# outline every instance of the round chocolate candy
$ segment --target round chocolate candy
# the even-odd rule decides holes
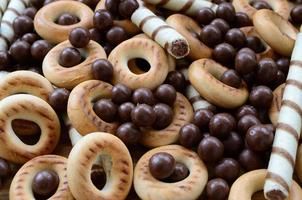
[[[96,11],[93,17],[93,21],[94,27],[101,31],[109,30],[113,25],[113,20],[112,16],[110,12],[104,9],[101,9]]]
[[[167,104],[171,106],[173,106],[176,99],[176,91],[174,87],[172,85],[168,84],[162,84],[155,90],[154,95],[156,99],[160,102]]]
[[[247,115],[253,115],[257,117],[258,116],[258,112],[257,112],[256,108],[250,105],[244,105],[240,107],[236,112],[236,116],[237,120],[238,120],[244,116]]]
[[[112,93],[111,98],[113,102],[117,104],[121,104],[125,102],[130,101],[131,99],[132,92],[130,88],[123,84],[116,84],[112,89]]]
[[[258,10],[263,9],[268,9],[272,10],[272,7],[269,5],[271,4],[269,4],[265,1],[261,0],[257,0],[257,1],[252,2],[252,4],[251,4],[254,8]]]
[[[174,170],[172,174],[168,177],[169,181],[173,182],[177,182],[182,180],[186,178],[189,174],[189,171],[187,167],[182,163],[176,162]]]
[[[113,26],[115,27],[110,28],[106,34],[106,38],[109,43],[113,45],[117,45],[126,40],[127,38],[127,33],[123,28],[118,26]]]
[[[236,18],[235,14],[236,14],[235,10],[232,4],[230,3],[220,3],[216,11],[216,17],[219,18],[223,19],[229,23],[233,23],[234,22]]]
[[[154,178],[161,180],[167,178],[173,174],[175,167],[176,162],[173,156],[169,154],[164,152],[159,152],[161,153],[157,153],[152,156],[149,161],[149,169]]]
[[[50,50],[52,47],[52,45],[46,40],[38,40],[34,42],[31,47],[31,54],[33,58],[39,61],[42,61],[46,55]]]
[[[22,41],[26,41],[27,43],[32,44],[38,39],[38,35],[34,33],[28,33],[24,34],[21,38]]]
[[[208,198],[208,199],[215,200],[223,200],[227,199],[229,192],[230,189],[228,183],[224,180],[220,178],[215,178],[217,179],[213,179],[208,182],[206,188],[206,194]]]
[[[227,43],[223,43],[216,45],[213,51],[213,59],[220,63],[224,65],[229,65],[233,64],[234,59],[236,55],[236,49],[235,51],[234,47]]]
[[[14,60],[19,61],[17,62],[22,62],[28,59],[30,59],[30,44],[24,41],[20,40],[16,41],[10,46],[10,54]]]
[[[236,125],[236,121],[232,115],[228,113],[220,113],[215,115],[210,119],[209,126],[210,133],[211,135],[219,138],[226,138],[230,132],[234,129]]]
[[[259,108],[269,108],[273,99],[273,94],[271,89],[265,86],[256,86],[258,87],[254,87],[250,93],[249,99],[251,104],[256,107]]]
[[[241,137],[237,132],[233,132],[233,130],[226,139],[222,142],[224,146],[224,151],[225,155],[232,156],[237,156],[240,152],[242,149],[244,145],[243,139]]]
[[[214,169],[214,173],[215,177],[224,179],[225,180],[230,183],[231,183],[237,179],[240,174],[240,168],[239,163],[235,160],[231,158],[224,158],[216,165]]]
[[[33,30],[34,25],[33,24],[33,19],[28,16],[24,15],[19,15],[21,16],[16,17],[13,22],[13,27],[15,34],[21,36],[26,33],[32,32]]]
[[[257,62],[256,55],[253,51],[249,49],[250,50],[245,49],[248,51],[241,51],[237,53],[235,60],[235,68],[238,73],[242,75],[246,75],[255,71],[257,71],[256,70],[258,66]]]
[[[264,51],[265,49],[265,47],[261,40],[260,41],[259,37],[255,36],[247,36],[246,39],[246,46],[252,50],[256,53],[260,53]]]
[[[132,110],[131,114],[131,118],[133,123],[138,126],[144,127],[148,127],[152,126],[156,119],[156,115],[152,107],[146,104],[139,104]]]
[[[120,1],[121,0],[105,0],[105,6],[108,11],[109,11],[113,14],[117,14],[118,12],[118,8]]]
[[[135,90],[132,95],[132,100],[134,104],[147,104],[152,106],[153,105],[154,105],[156,101],[155,100],[154,96],[152,92],[149,88],[139,88]]]
[[[57,24],[64,26],[67,25],[71,25],[75,24],[79,22],[79,19],[75,16],[68,13],[62,13],[64,14],[60,15],[57,21]]]
[[[9,53],[10,52],[4,51],[0,51],[0,69],[3,69],[9,66],[11,62],[11,57]]]
[[[291,10],[290,15],[293,22],[297,24],[302,24],[302,5],[298,5],[296,6]]]
[[[262,168],[263,167],[263,163],[261,157],[256,153],[249,149],[244,149],[240,154],[238,160],[240,164],[246,171],[250,171]]]
[[[235,48],[239,48],[239,49],[244,47],[246,44],[246,37],[245,35],[241,30],[237,28],[232,28],[234,29],[230,29],[226,34],[224,40],[225,38],[225,42],[229,43],[231,45]]]
[[[196,111],[195,111],[192,123],[199,127],[202,131],[203,130],[207,128],[209,123],[211,119],[214,115],[212,111],[207,109],[200,109]]]
[[[1,158],[0,159],[0,178],[7,178],[11,173],[11,169],[9,163],[5,160]]]
[[[196,16],[196,21],[201,25],[208,25],[211,21],[215,19],[215,13],[212,9],[205,7],[203,8],[202,8],[197,12],[195,18]]]
[[[241,27],[252,26],[253,24],[251,20],[247,14],[243,12],[238,12],[236,13],[236,17],[235,21],[236,27],[240,28]]]
[[[133,103],[131,102],[127,102],[122,104],[121,104],[118,109],[118,114],[119,120],[123,122],[127,122],[131,121],[131,113],[132,111],[135,107]]]
[[[219,140],[215,137],[209,136],[202,139],[198,146],[198,154],[201,159],[206,162],[215,162],[222,158],[224,150],[224,147],[220,140]]]
[[[32,183],[32,189],[35,194],[43,196],[49,196],[56,191],[60,181],[58,176],[57,173],[51,170],[46,169],[37,173],[34,177]]]
[[[44,2],[44,0],[30,0],[31,5],[35,7],[36,8],[41,8],[43,6]]]
[[[119,126],[116,132],[116,136],[122,140],[126,145],[133,145],[137,144],[142,135],[141,132],[138,127],[137,127],[132,123],[128,122]]]
[[[77,65],[81,63],[82,59],[80,51],[77,49],[72,47],[68,47],[64,49],[63,50],[59,56],[59,64],[64,67],[72,67]]]
[[[59,112],[63,112],[67,110],[67,106],[68,100],[70,93],[70,91],[64,88],[56,88],[53,93],[49,96],[49,100],[50,104],[54,109],[55,110]]]
[[[280,58],[276,60],[276,64],[279,70],[280,70],[284,73],[287,74],[289,69],[290,61],[288,58]]]
[[[83,48],[88,45],[88,44],[90,40],[90,33],[88,29],[84,28],[77,27],[79,28],[75,28],[70,32],[69,36],[69,40],[72,45],[77,48]]]
[[[274,136],[273,131],[270,130],[264,125],[257,124],[249,128],[246,135],[246,141],[250,149],[254,150],[255,151],[263,151],[268,150],[271,146],[273,142]]]
[[[202,135],[199,128],[196,125],[192,124],[187,124],[183,126],[182,126],[179,132],[179,141],[182,146],[187,147],[192,147],[199,143],[202,137]]]
[[[95,60],[92,64],[92,70],[93,78],[99,80],[101,80],[105,82],[110,82],[112,80],[113,74],[113,67],[111,63],[108,60],[104,59],[97,59],[99,60]]]
[[[217,18],[213,20],[210,24],[215,26],[220,30],[222,35],[224,36],[230,28],[229,24],[224,20],[219,18]]]
[[[162,103],[159,103],[155,105],[154,104],[153,109],[154,110],[156,117],[156,119],[152,127],[159,130],[163,129],[170,125],[173,119],[173,112],[171,108],[167,105]]]
[[[118,6],[118,10],[120,15],[125,18],[130,18],[131,16],[134,12],[139,6],[138,2],[135,0],[124,0],[120,2]]]
[[[273,81],[276,77],[277,76],[278,68],[275,62],[270,58],[264,58],[260,60],[258,64],[258,68],[256,74],[256,81],[260,84],[264,84],[266,85]]]
[[[37,12],[37,9],[34,7],[29,7],[25,9],[22,13],[22,15],[25,15],[31,18],[31,19],[35,19],[34,18]]]
[[[94,104],[93,109],[96,114],[103,120],[106,122],[110,123],[115,121],[117,112],[117,107],[111,100],[107,99],[100,99]]]
[[[180,92],[183,91],[186,85],[186,81],[184,76],[181,72],[177,71],[173,71],[169,72],[166,78],[165,82],[168,84],[172,85],[176,90]]]
[[[241,84],[241,79],[239,75],[235,70],[231,69],[229,69],[224,72],[220,78],[220,81],[227,85],[228,85],[235,88],[239,88]]]
[[[239,120],[237,124],[237,128],[240,133],[244,136],[246,135],[248,129],[253,126],[258,124],[262,124],[261,123],[258,118],[253,115],[248,114],[250,115],[245,115],[241,118]]]
[[[210,24],[210,25],[205,26],[200,33],[200,40],[205,44],[210,47],[213,47],[221,42],[222,42],[222,34],[218,27],[215,26]]]

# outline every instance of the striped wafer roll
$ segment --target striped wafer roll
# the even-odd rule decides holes
[[[285,199],[289,194],[289,189],[292,183],[292,177],[296,158],[297,148],[301,130],[302,110],[302,57],[301,53],[302,45],[302,33],[299,32],[291,58],[291,62],[283,95],[281,107],[276,130],[273,146],[268,168],[264,189],[264,193],[266,198],[271,200],[276,199]]]
[[[8,1],[10,0],[1,0],[0,3],[0,22],[2,19],[2,17],[7,7]]]
[[[206,7],[211,8],[215,12],[218,6],[218,5],[213,3],[209,1],[203,0],[144,0],[145,3],[157,5],[172,11],[185,13],[189,15],[193,15],[193,16],[202,8]]]
[[[190,102],[193,107],[194,111],[196,111],[200,109],[208,109],[214,111],[216,110],[216,108],[215,106],[211,104],[206,100],[202,97],[200,95],[196,89],[190,84],[186,87],[185,94],[186,96]],[[181,71],[182,73],[185,77],[188,82],[188,70],[186,69],[182,69]]]
[[[189,54],[190,48],[189,50],[189,45],[186,39],[174,29],[171,27],[164,21],[147,8],[140,4],[140,7],[132,14],[131,18],[132,22],[136,25],[145,33],[152,39],[158,43],[165,49],[174,57],[178,59],[182,58]]]
[[[29,0],[10,0],[6,10],[3,15],[0,27],[0,51],[2,50],[4,51],[8,49],[9,45],[12,41],[15,35],[12,25],[14,19],[22,13],[28,5],[29,4]],[[2,1],[4,0],[0,0]]]

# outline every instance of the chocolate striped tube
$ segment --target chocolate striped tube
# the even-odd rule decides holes
[[[157,5],[172,11],[185,13],[189,15],[193,15],[193,16],[202,8],[206,7],[211,8],[215,12],[218,6],[218,5],[213,3],[209,1],[203,0],[144,0],[145,3]]]
[[[301,53],[302,45],[302,33],[298,33],[294,49],[292,54],[290,66],[283,95],[280,112],[277,125],[272,151],[270,159],[264,187],[264,192],[266,199],[274,200],[275,199],[285,199],[289,194],[289,189],[292,183],[292,178],[295,162],[299,137],[300,137],[302,116],[302,57]]]
[[[171,27],[164,21],[147,8],[140,4],[140,7],[132,14],[131,18],[132,22],[136,25],[145,33],[152,39],[159,43],[163,48],[167,50],[169,54],[178,59],[182,58],[189,54],[190,48],[189,50],[189,45],[186,39],[174,29]]]
[[[29,4],[29,0],[10,0],[6,10],[3,15],[0,27],[0,51],[5,51],[8,49],[9,45],[12,41],[15,35],[12,25],[13,22],[15,18],[21,14],[26,8]]]
[[[10,0],[1,0],[0,3],[0,22],[1,20],[3,15],[7,7],[8,1]]]

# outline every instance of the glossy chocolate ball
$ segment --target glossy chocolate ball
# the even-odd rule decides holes
[[[183,126],[182,126],[179,132],[179,141],[182,146],[187,147],[192,147],[199,143],[202,138],[202,135],[199,128],[196,125],[192,124],[187,124]]]
[[[228,183],[224,180],[220,178],[216,178],[209,181],[206,186],[206,194],[209,200],[225,200],[229,197],[228,196],[230,189]]]
[[[220,113],[215,115],[210,119],[209,126],[210,133],[211,135],[219,138],[226,138],[230,132],[234,129],[236,125],[236,121],[232,115],[228,113]]]
[[[19,15],[21,16],[16,17],[13,22],[13,27],[15,34],[21,36],[26,33],[32,32],[33,30],[34,25],[33,24],[33,19],[28,16],[24,15]]]
[[[230,28],[229,24],[224,20],[219,18],[217,18],[213,20],[210,24],[215,26],[220,30],[222,35],[224,36]]]
[[[258,38],[260,37],[254,36],[247,36],[246,39],[246,46],[252,50],[256,53],[260,53],[264,51],[266,47],[264,45],[260,39]]]
[[[154,178],[161,180],[167,178],[173,174],[175,167],[176,162],[173,156],[169,154],[164,152],[159,152],[161,153],[157,153],[152,156],[149,161],[149,168],[150,172]]]
[[[113,74],[113,67],[111,63],[108,60],[104,59],[97,59],[99,60],[95,60],[92,64],[92,70],[93,78],[97,80],[101,80],[105,82],[110,82],[112,80]]]
[[[290,61],[288,58],[280,58],[275,61],[277,62],[275,62],[279,70],[280,70],[284,73],[287,74],[289,69]]]
[[[120,1],[121,0],[105,0],[105,6],[108,11],[109,11],[113,14],[117,14],[118,12],[118,8]]]
[[[226,33],[225,38],[225,42],[229,43],[231,45],[236,48],[243,48],[246,44],[246,37],[244,33],[239,29],[238,28],[235,28],[231,29]]]
[[[167,104],[171,106],[173,106],[176,99],[176,91],[174,87],[172,85],[168,84],[162,84],[155,90],[154,95],[156,99],[160,102]]]
[[[54,109],[55,110],[59,112],[63,112],[67,110],[67,105],[70,93],[70,91],[64,88],[56,88],[53,93],[49,96],[49,102],[50,104]]]
[[[273,99],[273,94],[271,89],[265,86],[256,86],[258,87],[254,87],[250,93],[249,100],[252,105],[258,108],[269,108]]]
[[[118,109],[118,113],[119,119],[120,121],[125,122],[131,121],[131,113],[132,111],[135,107],[133,103],[131,102],[127,102],[122,104],[121,104]]]
[[[240,28],[241,27],[251,26],[253,25],[252,21],[246,13],[242,12],[238,12],[236,13],[236,17],[235,21],[236,27]]]
[[[131,114],[131,118],[133,123],[138,126],[144,127],[148,127],[152,126],[156,119],[156,115],[152,107],[146,104],[139,104],[132,110]]]
[[[177,71],[172,71],[168,73],[167,77],[165,82],[173,86],[176,90],[180,92],[183,91],[186,85],[186,81],[184,76],[181,72]]]
[[[237,124],[237,128],[240,133],[244,136],[246,135],[248,129],[253,126],[258,124],[262,124],[261,123],[258,118],[257,118],[253,115],[245,115],[241,118],[240,118]]]
[[[94,27],[101,31],[109,30],[113,25],[113,20],[112,16],[109,11],[103,9],[99,9],[101,10],[98,10],[94,13],[93,20]]]
[[[104,33],[95,28],[91,28],[93,29],[89,29],[90,36],[91,40],[92,40],[98,43],[102,44],[105,39]]]
[[[164,128],[168,127],[171,123],[173,119],[174,114],[172,109],[168,105],[161,103],[157,103],[153,108],[154,111],[156,116],[156,119],[152,127],[158,130],[164,129]]]
[[[241,79],[239,75],[235,70],[231,69],[229,69],[224,72],[220,78],[220,81],[223,83],[227,85],[235,88],[239,88],[241,85]]]
[[[125,0],[121,1],[118,7],[119,14],[123,17],[126,18],[130,18],[131,16],[134,12],[139,6],[138,2],[135,0]]]
[[[134,145],[138,143],[139,139],[140,139],[142,134],[138,127],[137,127],[132,123],[128,122],[119,126],[116,132],[116,136],[122,140],[126,145]]]
[[[77,48],[83,48],[87,46],[90,40],[90,33],[88,29],[84,28],[75,28],[70,32],[69,36],[69,40],[72,45]]]
[[[156,101],[152,92],[149,88],[139,88],[135,90],[132,95],[132,100],[134,104],[143,104],[154,105]]]
[[[121,104],[125,102],[130,101],[131,99],[132,92],[130,88],[123,84],[116,84],[112,89],[112,91],[111,98],[113,102],[117,104]]]
[[[180,181],[184,179],[189,175],[189,171],[187,167],[187,166],[182,163],[176,162],[174,170],[172,174],[167,178],[172,182],[176,182]]]
[[[302,5],[298,5],[296,6],[291,10],[290,15],[293,22],[297,24],[302,24]]]
[[[24,34],[21,38],[22,41],[26,41],[27,43],[32,44],[38,39],[38,35],[34,33],[28,33]]]
[[[42,61],[48,52],[51,50],[52,46],[47,40],[38,40],[34,42],[31,47],[31,54],[33,58],[39,61]]]
[[[233,62],[236,55],[236,49],[235,51],[234,47],[227,43],[221,43],[214,48],[213,53],[213,59],[220,63],[224,65],[231,65]]]
[[[22,15],[25,15],[31,18],[31,19],[35,19],[34,18],[37,12],[37,9],[34,7],[29,7],[25,9],[22,13]]]
[[[234,22],[236,18],[235,14],[236,14],[235,10],[232,4],[230,3],[220,3],[216,11],[216,17],[219,18],[223,19],[229,23],[230,23]]]
[[[244,105],[240,107],[236,112],[236,116],[237,120],[238,120],[244,116],[247,115],[254,115],[256,117],[258,116],[258,112],[255,107],[254,107],[250,105]]]
[[[254,151],[263,151],[267,150],[271,147],[273,142],[274,136],[273,132],[269,130],[266,126],[257,124],[259,125],[255,125],[249,128],[246,135],[246,141],[249,147],[250,148]]]
[[[240,173],[240,168],[239,163],[235,160],[231,158],[224,158],[215,166],[214,171],[215,177],[224,179],[225,180],[230,183],[231,183],[237,179],[239,177]]]
[[[64,67],[72,67],[77,65],[81,63],[82,59],[82,57],[80,51],[77,49],[72,47],[68,47],[64,49],[63,50],[59,56],[59,64]]]
[[[197,11],[196,15],[195,18],[196,16],[196,21],[201,25],[207,25],[212,21],[215,19],[215,13],[212,9],[205,7]]]
[[[272,10],[272,8],[269,4],[268,2],[261,0],[257,0],[256,2],[255,0],[252,4],[252,6],[258,10],[263,9],[268,9]]]
[[[68,13],[62,13],[64,14],[60,15],[57,21],[57,24],[64,26],[67,25],[71,25],[75,24],[79,22],[79,19],[75,16]]]
[[[278,70],[278,68],[275,62],[270,58],[264,58],[260,60],[258,64],[258,67],[256,75],[256,81],[260,84],[267,84],[274,80],[276,78]]]
[[[257,71],[256,70],[258,66],[257,62],[256,55],[255,53],[239,52],[241,53],[237,53],[235,60],[235,68],[238,73],[242,75],[246,75],[255,71]]]
[[[204,27],[200,33],[200,38],[202,42],[206,45],[210,47],[213,47],[221,42],[222,42],[222,34],[220,30],[216,26],[212,25],[208,25]]]
[[[223,140],[224,150],[225,155],[232,156],[237,156],[240,152],[242,149],[244,145],[244,142],[241,136],[236,132],[233,132],[233,130],[225,140]]]
[[[108,32],[106,34],[106,38],[109,43],[113,45],[117,45],[126,40],[127,38],[127,33],[123,28],[118,26],[115,26],[108,30]]]
[[[209,136],[202,139],[198,146],[198,150],[197,151],[200,158],[205,162],[215,162],[222,158],[224,150],[224,147],[221,141],[216,138],[216,137]]]
[[[25,42],[26,41],[18,40],[20,41],[15,41],[10,47],[10,54],[13,59],[19,62],[22,62],[28,59],[30,59],[30,47],[31,47],[29,43]]]
[[[60,181],[59,177],[57,173],[51,170],[42,170],[35,175],[32,182],[32,189],[35,194],[43,196],[48,196],[56,191],[58,187]]]
[[[107,99],[100,99],[93,105],[93,109],[96,114],[97,115],[103,120],[106,122],[110,123],[115,121],[117,112],[117,107],[111,100]]]
[[[262,168],[263,167],[263,163],[261,157],[256,153],[249,149],[244,149],[240,154],[238,160],[240,164],[246,171],[250,171]]]
[[[4,51],[0,51],[0,69],[4,69],[10,65],[11,61],[11,57],[9,53],[10,52]]]
[[[209,123],[211,119],[214,115],[212,111],[207,109],[202,109],[195,111],[192,123],[199,127],[202,131],[203,130],[207,128]]]
[[[43,6],[44,2],[44,0],[30,0],[31,5],[35,7],[36,8],[41,8]]]
[[[0,159],[0,177],[3,178],[7,178],[11,173],[11,169],[9,163],[5,160],[1,158]]]

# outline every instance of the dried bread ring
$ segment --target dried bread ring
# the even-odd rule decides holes
[[[235,108],[240,106],[244,104],[248,98],[249,93],[246,84],[242,81],[240,88],[235,88],[227,85],[219,81],[220,76],[228,69],[213,60],[209,59],[199,59],[191,64],[188,71],[188,76],[190,81],[193,86],[200,94],[203,97],[208,101],[213,104],[225,108]]]
[[[35,16],[34,22],[34,26],[37,33],[44,39],[52,43],[56,44],[67,40],[72,29],[79,27],[92,28],[93,26],[93,16],[94,14],[92,10],[86,5],[77,1],[56,1],[45,6],[40,9]],[[80,21],[78,23],[66,26],[60,25],[55,23],[59,16],[65,13],[69,13],[78,17]]]
[[[276,13],[267,9],[263,9],[256,12],[253,17],[253,23],[256,30],[264,41],[275,51],[280,54],[284,56],[290,56],[294,47],[294,46],[298,31],[291,23]]]
[[[133,165],[131,156],[127,148],[122,141],[115,136],[114,135],[102,132],[94,132],[85,136],[77,142],[71,151],[68,158],[67,169],[67,176],[71,192],[76,199],[86,200],[95,199],[108,199],[121,200],[125,199],[131,188],[133,176]],[[92,182],[90,177],[92,165],[94,164],[97,159],[106,173],[106,183],[102,190],[97,189]]]
[[[68,186],[66,166],[67,166],[67,159],[64,157],[56,155],[42,155],[44,156],[39,156],[32,159],[22,166],[14,177],[10,187],[9,194],[9,199],[35,199],[32,189],[32,182],[35,176],[39,171],[43,170],[48,169],[52,170],[58,174],[60,180],[57,191],[48,199],[51,200],[73,200],[73,197],[70,191]]]
[[[233,184],[230,190],[229,196],[228,200],[250,200],[252,199],[252,195],[257,192],[263,190],[265,179],[265,178],[267,171],[266,169],[258,169],[260,170],[256,170],[248,172],[239,177]],[[302,191],[299,185],[298,185],[294,180],[290,189],[290,194],[287,200],[298,200],[302,199]]]
[[[90,80],[79,84],[71,91],[68,102],[67,109],[68,116],[72,125],[81,135],[85,135],[89,133],[98,131],[107,132],[114,134],[118,127],[118,123],[108,123],[99,118],[96,114],[93,109],[93,104],[92,102],[98,99],[103,98],[111,98],[111,93],[112,85],[98,80]]]
[[[273,91],[273,95],[274,97],[268,113],[269,115],[270,120],[274,126],[277,126],[278,116],[279,118],[279,113],[281,108],[282,98],[285,87],[285,83],[280,85]]]
[[[0,101],[0,157],[15,163],[24,163],[33,158],[40,155],[47,154],[51,153],[57,145],[60,135],[60,123],[58,118],[55,112],[48,103],[41,99],[32,95],[24,94],[18,94],[7,97]],[[11,121],[15,119],[23,119],[35,122],[40,127],[41,131],[41,135],[38,142],[33,145],[28,145],[24,143],[17,137],[12,129],[11,125]]]
[[[175,15],[170,15],[166,20],[167,24],[169,25],[185,37],[189,44],[191,50],[188,56],[190,59],[195,60],[203,58],[210,58],[212,55],[212,49],[207,46],[200,41],[196,36],[198,36],[202,30],[198,24],[191,18],[181,14],[173,14]]]
[[[83,62],[75,66],[68,68],[63,67],[59,63],[59,57],[61,52],[66,48],[72,46],[69,41],[65,41],[57,45],[48,52],[44,59],[42,67],[44,76],[52,83],[58,87],[66,88],[71,89],[80,83],[87,80],[93,79],[92,71],[91,66],[94,61],[98,59],[106,59],[107,57],[105,52],[102,46],[101,46],[95,41],[91,40],[87,46],[80,51],[87,58]]]
[[[288,1],[286,0],[265,0],[272,8],[273,10],[281,16],[286,19],[288,19],[290,15],[290,11]],[[243,12],[247,14],[251,19],[253,16],[257,11],[257,9],[251,6],[250,3],[253,0],[233,0],[232,4],[237,12]]]
[[[130,88],[135,89],[143,87],[154,89],[162,83],[163,83],[168,73],[168,61],[164,51],[157,43],[149,39],[141,38],[132,38],[125,41],[118,45],[110,54],[108,59],[114,67],[114,72],[113,83],[115,84],[120,83],[124,84]],[[136,74],[130,71],[128,65],[128,61],[135,58],[142,58],[149,62],[150,68],[148,72],[141,74]]]
[[[186,97],[179,93],[177,93],[177,95],[176,100],[173,107],[174,115],[173,119],[170,125],[164,129],[160,130],[148,129],[142,129],[142,136],[140,142],[142,144],[145,146],[150,147],[156,147],[171,144],[177,142],[177,141],[179,137],[179,131],[181,127],[188,123],[190,123],[193,118],[193,109],[190,103],[186,98]]]
[[[139,160],[135,167],[134,176],[134,187],[136,192],[141,199],[156,200],[160,199],[163,200],[194,200],[198,198],[202,192],[208,180],[208,173],[207,169],[205,165],[196,153],[183,147],[179,145],[168,145],[153,149],[144,154]],[[190,173],[186,178],[180,181],[172,183],[168,183],[160,181],[154,178],[150,172],[149,167],[149,161],[151,157],[155,154],[161,152],[165,152],[170,154],[174,157],[177,162],[183,163],[188,169]]]

